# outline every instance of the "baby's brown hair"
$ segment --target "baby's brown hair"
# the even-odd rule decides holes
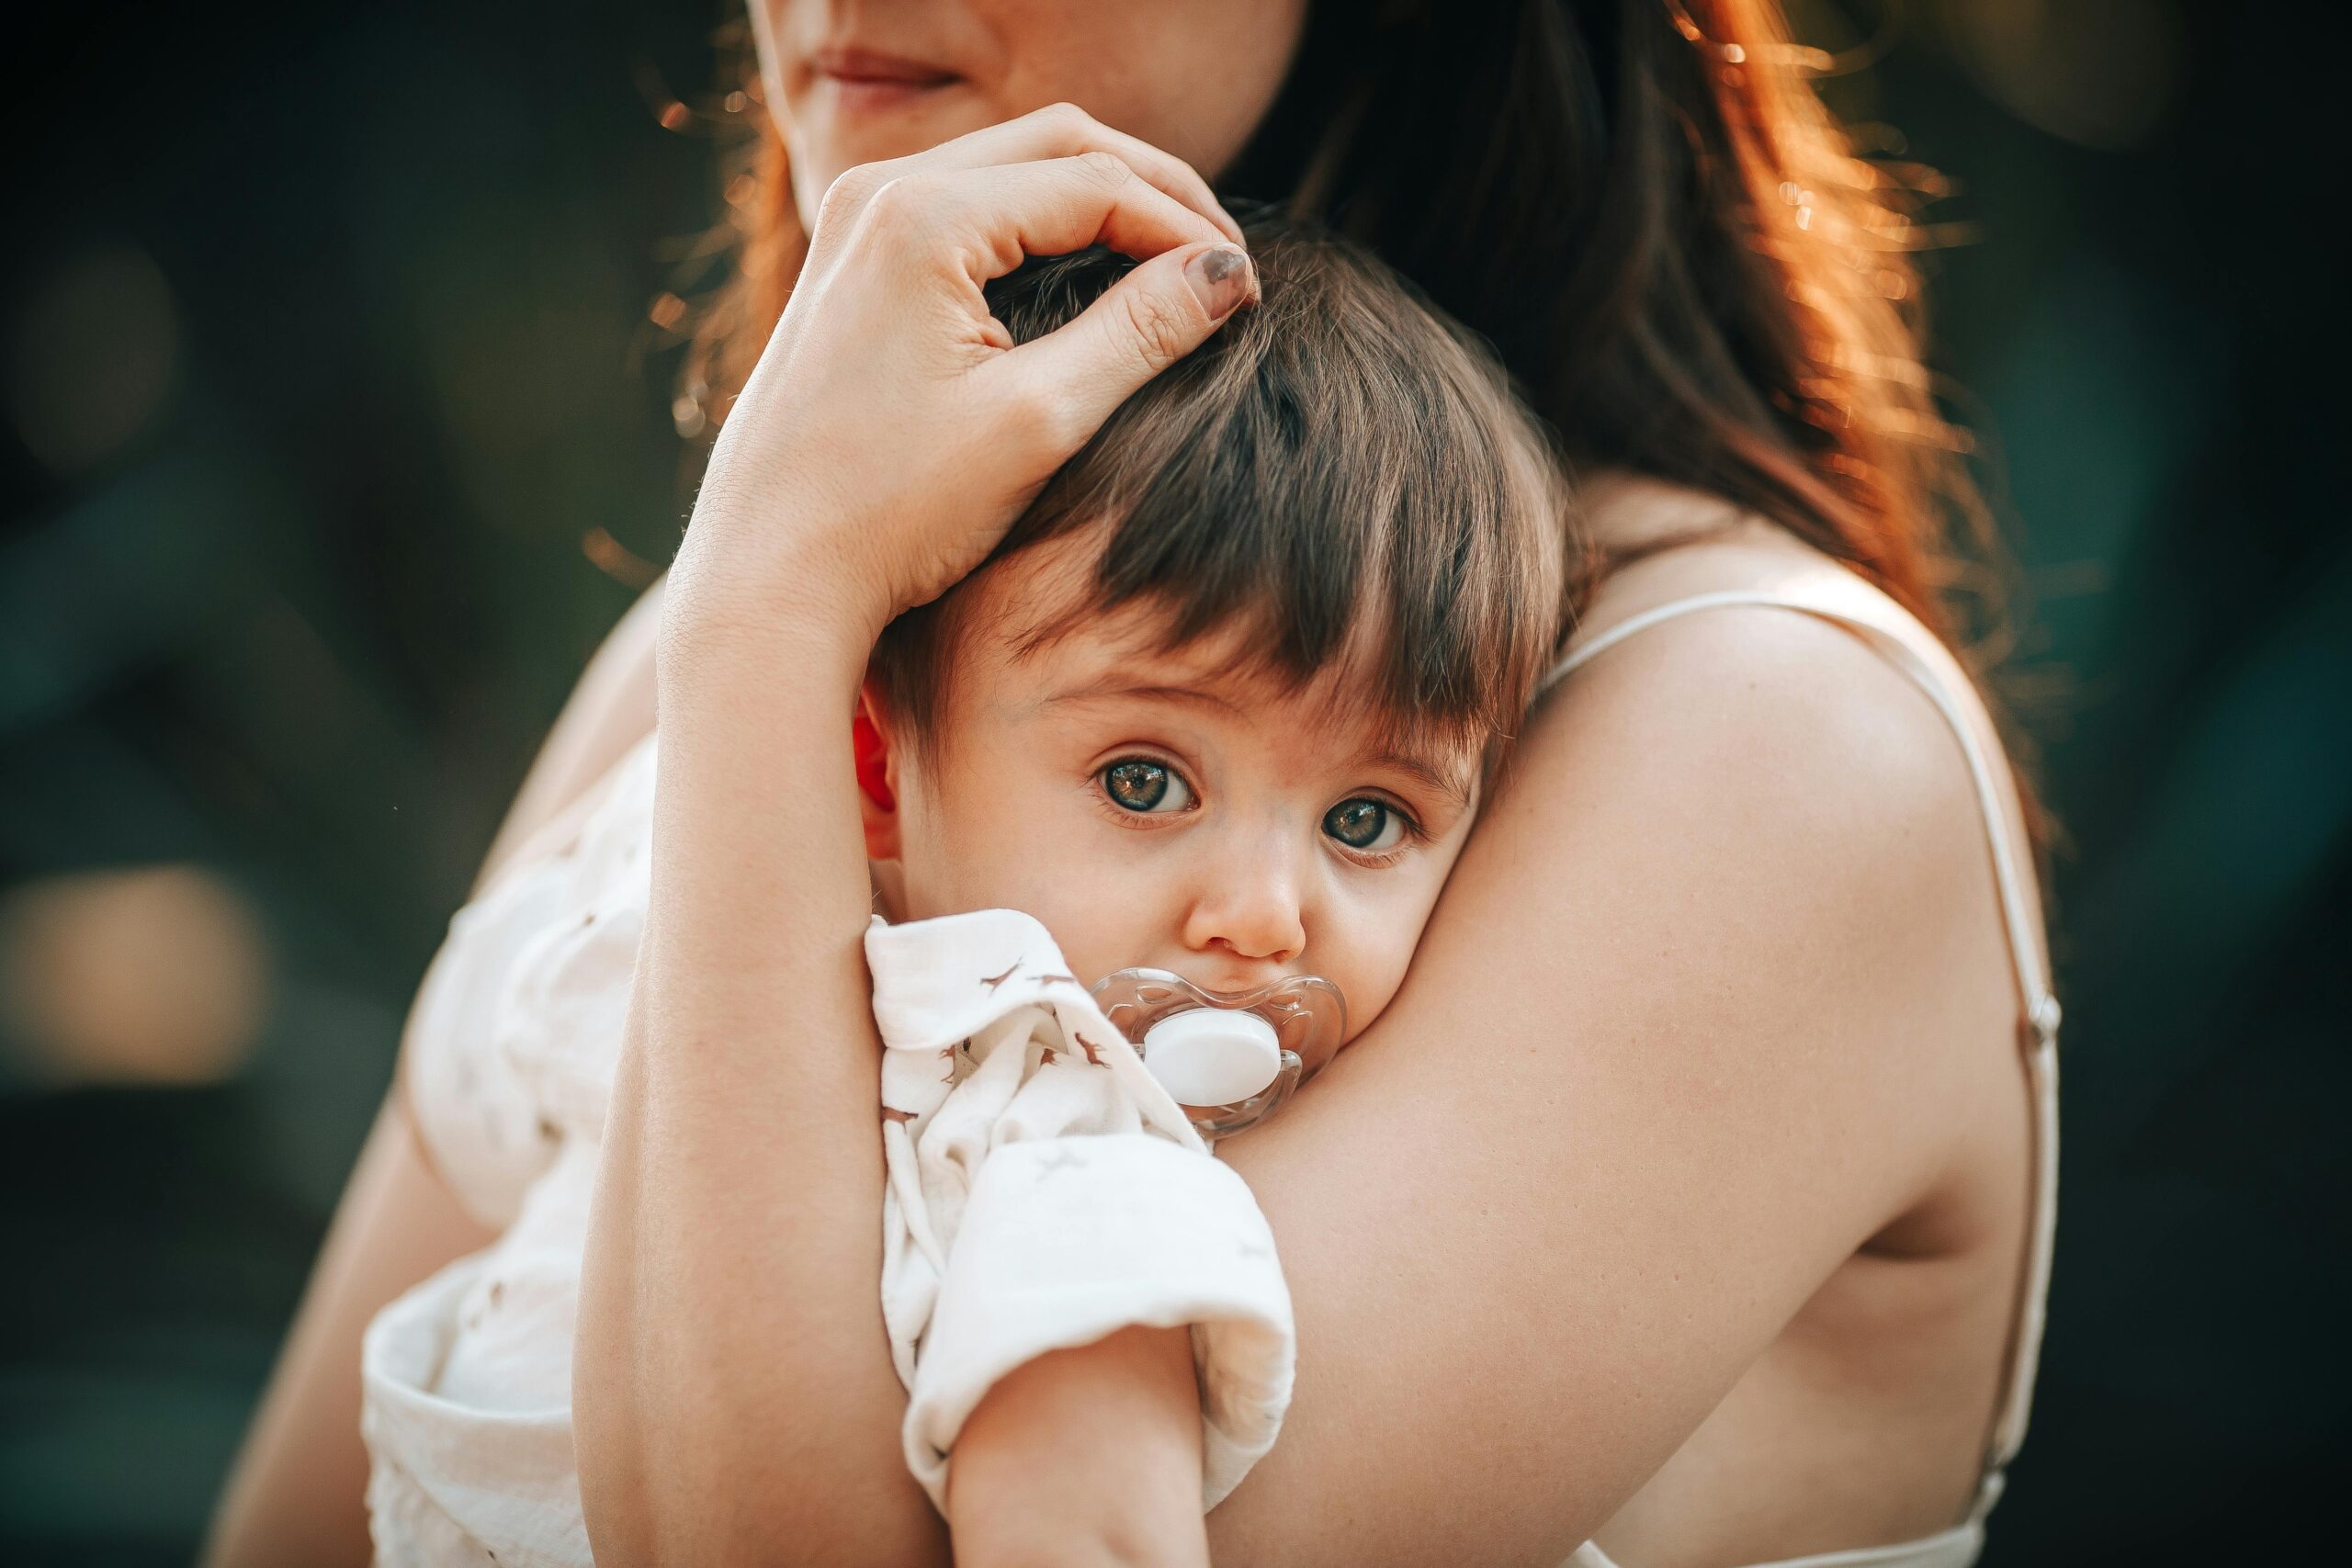
[[[1362,663],[1371,701],[1399,731],[1489,741],[1513,734],[1561,633],[1568,513],[1553,440],[1514,396],[1491,350],[1440,314],[1403,279],[1357,245],[1288,220],[1252,215],[1243,222],[1262,292],[1199,348],[1132,395],[1044,488],[989,558],[990,563],[1098,524],[1107,530],[1081,603],[1025,635],[1023,650],[1043,646],[1078,616],[1146,604],[1158,611],[1167,649],[1230,627],[1243,631],[1254,669],[1301,686],[1343,658]],[[892,622],[871,664],[885,703],[919,739],[934,735],[945,696],[957,591]],[[1019,344],[1070,322],[1135,264],[1099,249],[1034,261],[988,287],[989,308]]]

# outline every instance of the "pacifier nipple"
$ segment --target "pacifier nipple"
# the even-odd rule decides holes
[[[1221,1106],[1245,1100],[1264,1091],[1283,1069],[1278,1035],[1271,1022],[1252,1012],[1201,1008],[1167,1016],[1149,1026],[1144,1036],[1142,1055],[1146,1067],[1178,1103],[1190,1106]]]

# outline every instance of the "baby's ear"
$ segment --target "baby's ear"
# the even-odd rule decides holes
[[[888,713],[875,680],[869,677],[862,686],[853,722],[853,749],[867,855],[870,861],[891,862],[899,858],[900,846],[898,807],[898,749]]]

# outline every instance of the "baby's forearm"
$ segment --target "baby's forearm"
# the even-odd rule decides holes
[[[1039,1358],[1000,1381],[963,1427],[949,1483],[948,1513],[958,1568],[1057,1568],[1060,1564],[1129,1565],[1133,1568],[1204,1568],[1209,1560],[1201,1503],[1202,1424],[1188,1330],[1139,1328],[1124,1329],[1095,1344]]]

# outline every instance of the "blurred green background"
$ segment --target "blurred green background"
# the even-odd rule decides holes
[[[672,429],[664,291],[694,292],[693,237],[719,211],[713,140],[678,98],[702,102],[714,81],[718,0],[487,6],[453,0],[247,10],[97,3],[18,25],[6,159],[14,241],[0,254],[0,1561],[183,1562],[190,1553],[358,1141],[388,1080],[403,1006],[535,746],[589,650],[676,544],[699,450]],[[2342,258],[2299,231],[2341,163],[2323,107],[2340,95],[2340,15],[2168,0],[1920,0],[1898,11],[1891,50],[1833,91],[1855,119],[1902,128],[1906,155],[1942,170],[1955,194],[1939,210],[1962,230],[1934,262],[1939,366],[1985,439],[2026,566],[2018,686],[2067,838],[2055,880],[2068,1032],[2064,1222],[2036,1430],[1996,1525],[1994,1564],[2279,1556],[2329,1520],[2351,1429],[2343,1109],[2352,1085],[2352,533],[2324,466],[2338,446]],[[1816,40],[1878,51],[1890,38],[1879,5],[1800,9]]]

